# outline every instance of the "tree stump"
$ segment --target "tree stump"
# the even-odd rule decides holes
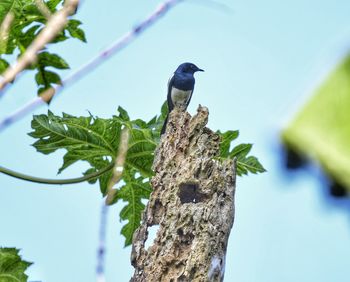
[[[206,127],[209,113],[207,108],[199,106],[196,115],[192,117],[186,112],[176,109],[171,112],[166,130],[156,151],[153,167],[155,174],[151,181],[153,190],[143,216],[143,221],[140,227],[134,232],[131,262],[135,269],[134,275],[130,280],[135,282],[144,281],[150,282],[161,281],[223,281],[225,266],[225,259],[228,240],[234,219],[234,201],[236,170],[234,160],[220,161],[215,159],[219,152],[220,136]],[[158,225],[157,234],[153,244],[146,250],[145,245],[148,235],[148,227]]]

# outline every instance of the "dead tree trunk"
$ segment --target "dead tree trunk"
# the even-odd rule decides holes
[[[131,281],[223,281],[225,266],[225,259],[228,240],[234,217],[235,169],[235,164],[233,160],[222,162],[215,160],[219,150],[220,136],[205,127],[208,120],[208,108],[199,106],[197,114],[192,118],[188,113],[175,109],[170,115],[166,133],[163,137],[156,152],[153,167],[156,175],[151,180],[153,191],[143,216],[143,223],[134,234],[131,261],[135,269],[134,275]],[[153,245],[146,250],[144,245],[148,235],[147,227],[155,225],[160,225]]]

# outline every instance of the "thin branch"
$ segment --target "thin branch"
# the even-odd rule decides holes
[[[14,17],[13,13],[9,12],[5,17],[0,27],[0,52],[5,51],[7,47],[7,44],[9,35],[9,31],[14,18]]]
[[[27,114],[31,112],[38,107],[45,104],[45,102],[50,101],[52,97],[62,91],[63,88],[73,84],[100,65],[113,55],[120,51],[128,45],[142,33],[170,10],[170,9],[183,0],[167,0],[158,7],[154,12],[138,25],[119,39],[112,43],[112,45],[101,52],[68,76],[62,81],[62,85],[58,85],[54,87],[50,88],[43,92],[41,96],[35,98],[12,113],[0,121],[0,131],[4,129],[20,119]]]
[[[23,174],[0,166],[0,173],[2,173],[10,176],[16,178],[31,182],[46,184],[58,185],[73,184],[82,182],[90,180],[96,178],[101,175],[112,169],[114,167],[114,163],[110,163],[110,164],[96,172],[89,174],[85,175],[81,177],[66,179],[53,179],[41,178]]]
[[[109,182],[107,189],[107,194],[106,203],[107,205],[111,204],[117,191],[117,190],[112,188],[121,180],[123,171],[124,169],[124,165],[128,149],[129,135],[129,129],[126,127],[124,127],[121,132],[120,141],[119,143],[118,154],[115,160],[115,164],[113,170],[113,174]]]
[[[37,36],[19,59],[16,64],[9,68],[5,71],[1,80],[0,81],[0,97],[4,94],[5,86],[16,78],[17,75],[21,72],[28,66],[35,62],[37,57],[37,53],[44,48],[47,43],[51,42],[62,29],[63,29],[67,22],[67,18],[75,12],[76,8],[79,3],[79,0],[66,0],[63,8],[51,16],[44,29]]]
[[[47,19],[49,19],[51,16],[52,15],[51,12],[44,1],[43,3],[43,0],[35,0],[35,4],[42,15]]]

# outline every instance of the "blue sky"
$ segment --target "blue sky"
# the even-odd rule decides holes
[[[185,61],[192,61],[206,71],[197,75],[195,92],[188,110],[193,114],[199,103],[210,109],[209,126],[214,130],[240,129],[239,142],[254,142],[253,154],[257,155],[268,171],[262,175],[239,178],[237,182],[235,223],[230,237],[227,255],[225,281],[250,282],[293,281],[346,282],[349,276],[350,242],[349,201],[329,199],[320,171],[314,168],[291,174],[284,172],[279,147],[278,134],[284,123],[323,77],[350,47],[350,1],[296,1],[221,1],[230,8],[223,11],[206,1],[193,0],[183,2],[127,48],[73,86],[63,92],[49,107],[55,114],[66,112],[75,115],[87,115],[88,111],[103,118],[115,114],[118,105],[123,106],[133,118],[149,119],[157,114],[166,96],[166,85],[169,77],[178,65]],[[32,184],[0,175],[0,223],[0,245],[21,247],[23,257],[35,263],[29,270],[30,280],[53,282],[95,281],[96,256],[100,210],[102,200],[97,186],[83,184],[60,187]],[[85,0],[76,17],[83,21],[88,43],[84,44],[73,40],[48,48],[66,59],[74,70],[149,14],[159,2],[155,1],[105,1],[101,3]],[[47,156],[39,154],[30,145],[34,140],[25,134],[31,130],[29,115],[0,134],[0,164],[36,176],[55,177],[62,162],[63,151]],[[123,204],[119,203],[109,209],[107,260],[106,269],[107,281],[128,281],[133,271],[129,261],[130,248],[123,248],[123,237],[119,234],[121,227],[118,216]],[[0,102],[0,118],[32,98],[36,92],[32,74],[24,74]],[[86,164],[76,164],[59,177],[75,177],[86,168]],[[44,113],[47,109],[43,106],[34,113]],[[63,78],[69,70],[62,73]]]

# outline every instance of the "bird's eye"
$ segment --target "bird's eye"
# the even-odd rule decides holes
[[[195,66],[193,65],[191,65],[191,69],[195,69]]]

